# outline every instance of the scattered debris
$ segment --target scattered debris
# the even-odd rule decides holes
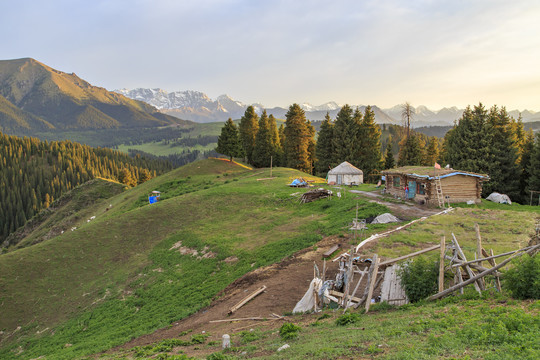
[[[279,352],[288,348],[290,348],[290,345],[289,344],[285,344],[276,350],[278,351],[276,352]]]
[[[309,190],[301,196],[300,201],[302,203],[306,203],[321,199],[327,198],[331,198],[332,194],[332,191],[322,188],[317,189]]]
[[[309,185],[307,181],[302,178],[296,178],[289,184],[288,185],[288,186],[293,187],[308,187]]]

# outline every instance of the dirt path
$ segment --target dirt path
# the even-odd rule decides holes
[[[379,191],[374,192],[370,192],[357,190],[349,190],[351,193],[363,195],[370,199],[369,201],[387,206],[391,210],[392,214],[403,220],[409,220],[420,217],[429,216],[441,211],[441,210],[436,208],[430,207],[426,205],[422,205],[412,202],[403,202],[399,203],[395,202],[385,201],[383,196],[381,195]]]

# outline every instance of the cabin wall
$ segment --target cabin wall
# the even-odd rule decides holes
[[[356,175],[348,174],[339,175],[335,174],[330,174],[329,173],[327,182],[332,183],[344,185],[358,185],[363,183],[363,175],[355,174]],[[338,182],[338,176],[342,177],[341,178],[341,183]]]
[[[476,177],[461,175],[456,175],[441,179],[441,184],[443,196],[445,197],[445,202],[455,203],[473,201],[478,204],[481,200],[482,180]],[[436,191],[435,182],[430,180],[429,194],[429,198],[428,202],[432,204],[438,205],[438,201]]]

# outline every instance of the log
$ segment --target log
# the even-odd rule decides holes
[[[217,320],[213,320],[209,321],[210,323],[229,322],[239,321],[254,320],[268,320],[267,318],[257,317],[250,317],[248,318],[243,318],[229,319]]]
[[[440,246],[440,256],[439,273],[439,277],[438,286],[439,292],[443,291],[444,289],[444,269],[445,241],[445,236],[442,236]]]
[[[435,300],[443,297],[455,291],[460,289],[469,284],[474,282],[478,279],[490,274],[501,268],[515,258],[523,255],[524,254],[529,254],[540,248],[540,244],[530,248],[527,252],[516,253],[510,257],[494,267],[483,272],[467,280],[460,284],[453,286],[448,289],[438,293],[429,297],[428,300]]]
[[[238,303],[231,308],[228,312],[228,314],[232,314],[252,299],[261,293],[267,288],[265,284],[262,287],[256,290],[249,295],[247,296]]]
[[[389,265],[394,263],[400,261],[428,252],[438,249],[441,245],[439,244],[434,246],[433,246],[416,252],[393,259],[382,262],[378,265],[381,267]]]
[[[483,254],[484,258],[477,259],[465,262],[461,262],[460,264],[456,264],[451,267],[458,267],[462,265],[469,265],[473,264],[477,262],[486,261],[490,261],[488,260],[493,259],[509,255],[512,255],[518,252],[522,251],[526,251],[530,249],[531,247],[530,246],[516,250],[496,255],[488,256],[487,257],[487,253]],[[488,268],[483,268],[486,269]]]
[[[467,262],[465,255],[460,247],[458,242],[454,234],[452,232],[453,241],[454,239],[454,244],[458,252],[458,256],[461,257],[464,262]],[[471,269],[468,265],[464,265],[466,271],[469,277],[470,278],[474,277],[474,274]],[[481,285],[479,281],[475,282],[475,290],[481,294]]]
[[[477,241],[476,259],[478,259],[482,258],[482,241],[480,233],[479,224],[475,222],[475,229]],[[482,290],[485,290],[485,286],[484,279],[479,279],[479,284]],[[477,265],[482,266],[482,262],[480,260]]]
[[[372,266],[374,266],[373,273],[372,271],[373,275],[370,282],[368,293],[366,300],[365,312],[367,313],[371,304],[371,299],[373,294],[375,283],[377,276],[379,265],[379,259],[378,257],[374,259],[374,262]]]

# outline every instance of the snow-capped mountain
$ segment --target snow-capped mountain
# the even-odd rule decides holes
[[[249,105],[225,95],[218,96],[215,101],[202,92],[189,90],[170,92],[157,88],[153,89],[138,88],[133,90],[123,89],[114,91],[132,99],[143,101],[158,108],[162,112],[182,119],[200,122],[208,122],[225,121],[229,118],[238,119],[242,116]],[[415,106],[415,114],[412,122],[413,127],[430,126],[444,126],[453,125],[455,120],[460,118],[464,110],[453,107],[445,108],[438,110],[432,110],[423,105]],[[332,101],[317,106],[306,102],[300,105],[306,113],[306,117],[312,121],[323,120],[327,111],[334,120],[342,105]],[[375,116],[376,122],[380,124],[385,123],[402,124],[402,105],[398,105],[385,109],[372,105]],[[284,118],[288,110],[286,107],[280,107],[268,108],[261,104],[252,104],[259,115],[265,108],[268,114],[272,114],[277,118]],[[514,110],[508,113],[517,119],[521,113],[524,122],[540,120],[540,112],[535,113],[527,110],[521,112]],[[362,105],[352,105],[353,109],[357,107],[362,111],[366,108]]]

